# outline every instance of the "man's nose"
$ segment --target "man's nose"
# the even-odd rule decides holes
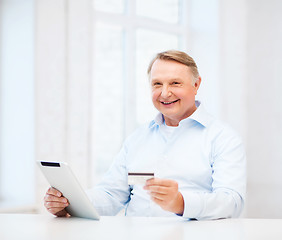
[[[163,86],[162,89],[161,96],[164,98],[170,97],[172,93],[171,92],[170,88],[167,86]]]

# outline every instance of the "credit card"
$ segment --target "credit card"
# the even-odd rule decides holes
[[[144,173],[136,172],[129,172],[128,175],[128,185],[137,185],[135,184],[145,185],[146,181],[149,179],[154,178],[154,173],[146,173],[142,172]]]

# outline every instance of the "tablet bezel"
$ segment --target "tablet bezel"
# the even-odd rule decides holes
[[[69,206],[65,208],[71,216],[92,219],[97,220],[101,219],[85,192],[76,178],[68,164],[65,162],[50,162],[39,160],[37,163],[43,174],[51,186],[55,188],[61,192],[63,196],[67,198],[69,202]]]

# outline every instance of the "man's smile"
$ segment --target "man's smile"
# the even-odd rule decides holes
[[[180,100],[178,98],[177,100],[171,101],[160,101],[161,103],[165,105],[169,105],[174,103]]]

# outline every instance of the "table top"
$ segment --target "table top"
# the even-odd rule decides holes
[[[59,218],[48,215],[26,214],[0,214],[0,240],[24,239],[35,240],[54,239],[93,239],[97,240],[102,239],[110,239],[159,240],[196,239],[238,240],[251,239],[257,240],[262,239],[282,239],[282,219],[227,219],[207,221],[187,221],[181,218],[131,217],[123,217],[119,216],[109,217],[101,217],[100,221],[91,220],[71,217],[72,218]]]

